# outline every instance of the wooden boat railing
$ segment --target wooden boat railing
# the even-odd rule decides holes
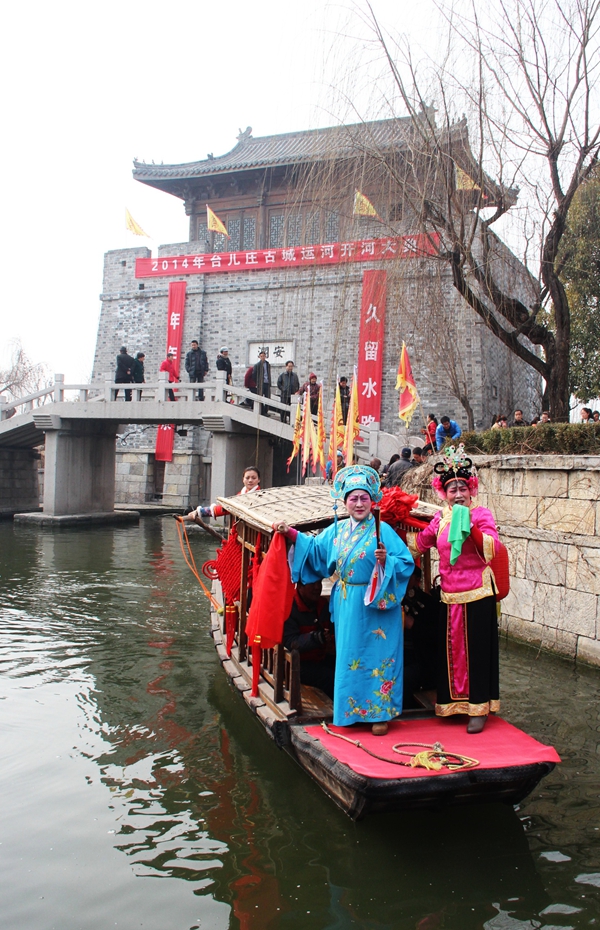
[[[307,708],[303,707],[300,656],[297,650],[288,651],[281,643],[274,648],[261,650],[261,660],[260,675],[272,695],[268,702],[285,707],[293,714],[300,716]],[[240,595],[234,640],[236,645],[235,650],[237,661],[245,667],[251,670],[252,656],[248,647],[245,629],[248,609],[248,585],[251,560],[258,548],[263,556],[269,548],[272,534],[262,533],[244,521],[231,517],[230,530],[235,527],[242,549],[241,580]],[[425,591],[429,591],[431,586],[429,551],[421,559]],[[406,534],[413,529],[407,525],[401,524],[395,528],[405,540]],[[312,699],[308,701],[309,707],[315,708],[314,689],[310,689]],[[226,619],[224,614],[223,621],[223,636],[226,637]]]

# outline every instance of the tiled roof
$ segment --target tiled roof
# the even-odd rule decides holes
[[[253,138],[250,127],[238,136],[238,144],[229,152],[224,155],[195,162],[176,165],[157,165],[134,161],[133,177],[139,181],[189,179],[254,168],[264,168],[320,160],[333,157],[337,158],[363,151],[386,151],[403,145],[411,131],[411,119],[407,118],[377,121]]]

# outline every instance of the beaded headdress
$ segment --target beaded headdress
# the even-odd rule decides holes
[[[445,487],[451,480],[462,479],[466,481],[472,494],[476,495],[478,487],[478,480],[473,468],[472,460],[466,455],[464,446],[461,442],[457,447],[449,446],[442,457],[442,461],[435,464],[432,486],[442,498],[446,498]]]

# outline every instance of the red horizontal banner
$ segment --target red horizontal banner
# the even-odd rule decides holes
[[[177,275],[250,271],[286,267],[301,267],[352,262],[417,258],[436,254],[440,235],[433,233],[360,240],[351,242],[234,252],[182,255],[169,257],[136,259],[136,278],[173,276]]]

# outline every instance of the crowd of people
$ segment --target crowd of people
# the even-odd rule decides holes
[[[315,373],[311,372],[307,380],[301,386],[293,360],[287,360],[283,372],[278,376],[276,384],[281,404],[291,407],[293,395],[299,396],[308,391],[311,414],[317,415],[321,386]],[[247,368],[244,379],[244,389],[262,398],[271,398],[272,374],[266,351],[260,350],[257,362]],[[145,353],[139,351],[134,359],[129,353],[127,347],[122,346],[116,360],[115,384],[145,384],[145,373],[144,369]],[[192,340],[190,348],[185,357],[185,367],[190,383],[203,384],[209,371],[207,352],[201,348],[197,340]],[[215,362],[216,371],[224,372],[226,384],[233,386],[233,369],[228,346],[221,346]],[[181,379],[173,352],[167,352],[166,357],[160,364],[159,372],[166,373],[170,385],[181,383]],[[340,377],[339,384],[343,422],[346,423],[350,401],[350,389],[347,377]],[[282,422],[290,422],[290,410],[279,410]],[[176,401],[176,388],[168,387],[168,396],[171,401]],[[245,398],[240,405],[253,410],[254,401]],[[200,388],[194,394],[194,399],[204,401],[204,390]],[[125,401],[132,401],[132,390],[124,387]],[[269,406],[263,403],[260,410],[264,415],[268,414]],[[115,392],[115,400],[120,392],[118,388]]]

